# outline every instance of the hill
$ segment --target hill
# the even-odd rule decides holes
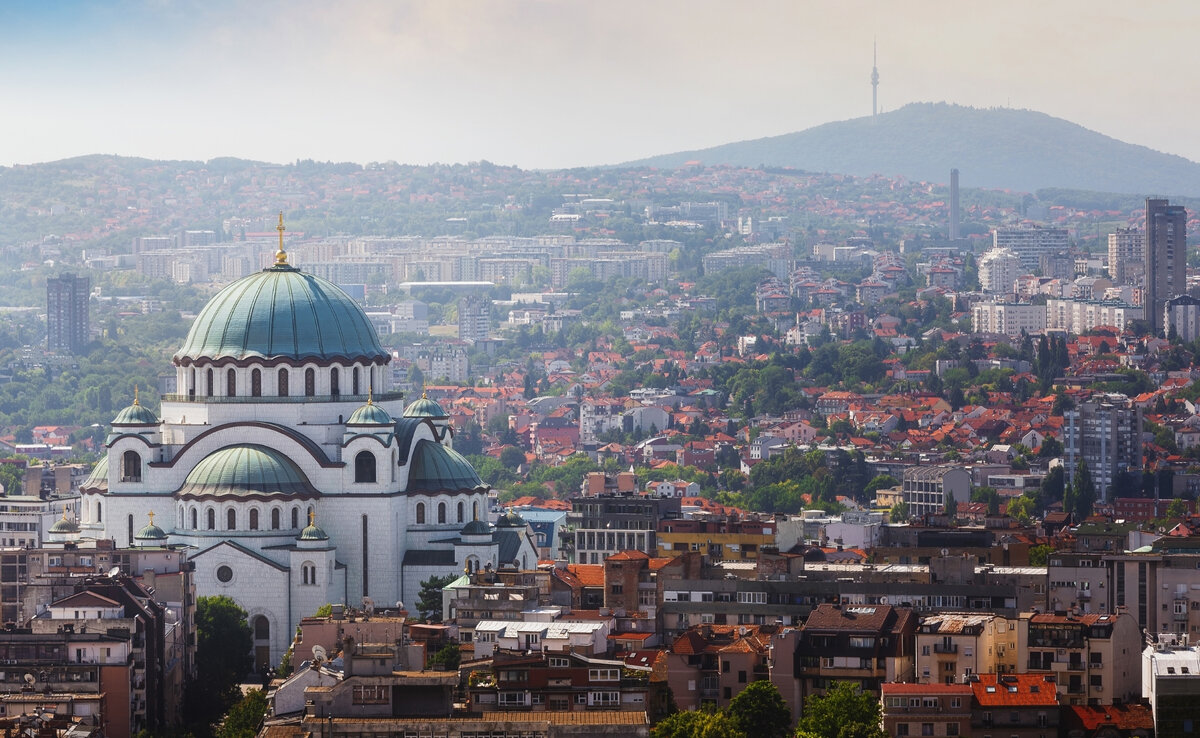
[[[675,169],[692,160],[708,165],[790,167],[812,172],[832,172],[862,176],[877,174],[934,182],[948,182],[950,168],[959,168],[963,186],[1006,189],[1031,192],[1044,188],[1061,188],[1145,195],[1200,196],[1200,165],[1184,158],[1125,143],[1059,118],[1028,110],[1004,109],[980,109],[942,103],[915,103],[878,116],[829,123],[795,133],[658,156],[626,164]]]

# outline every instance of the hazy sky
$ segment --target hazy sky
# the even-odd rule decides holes
[[[0,165],[46,161],[95,152],[186,160],[231,156],[278,162],[307,158],[341,161],[460,162],[483,159],[530,168],[599,164],[783,133],[870,113],[871,40],[879,39],[880,105],[886,110],[919,100],[1030,108],[1075,122],[1119,139],[1200,161],[1200,96],[1194,61],[1200,30],[1200,3],[1190,0],[1107,2],[1103,0],[779,0],[429,0],[417,3],[400,0],[131,0],[111,2],[4,0],[0,4]]]

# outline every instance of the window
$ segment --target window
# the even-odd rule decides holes
[[[737,677],[738,683],[743,683],[743,684],[747,682],[747,672],[744,670],[739,670]]]
[[[357,395],[360,393],[360,376],[358,367],[354,367],[352,371],[352,394]]]
[[[256,368],[251,371],[251,395],[254,397],[260,397],[262,394],[262,378],[260,369]]]
[[[330,394],[335,397],[340,395],[340,378],[339,369],[335,367],[330,370]]]
[[[307,585],[313,585],[317,584],[316,567],[312,562],[304,562],[301,567],[302,575],[302,584]]]
[[[215,530],[215,511],[211,508],[206,511],[206,521],[208,530]]]
[[[422,501],[416,504],[416,524],[425,524],[425,516],[426,518],[425,509],[425,505]]]
[[[852,648],[874,648],[875,644],[875,637],[852,637],[849,638],[849,646]]]
[[[132,450],[124,451],[122,458],[122,474],[121,481],[126,482],[141,482],[142,476],[142,472],[140,455],[136,452]]]
[[[227,510],[226,518],[227,516],[227,530],[232,530],[236,529],[236,511],[231,508]]]
[[[619,706],[620,702],[620,693],[615,691],[603,691],[599,692],[590,692],[588,695],[588,701],[590,705],[608,707]]]
[[[291,529],[296,529],[300,526],[298,526],[299,511],[297,507],[293,507],[291,511]]]
[[[249,530],[259,530],[259,510],[252,508],[249,512]]]
[[[946,736],[959,736],[959,723],[946,723]]]
[[[620,681],[621,670],[617,668],[598,668],[596,669],[589,669],[589,681]]]
[[[438,502],[438,523],[442,524],[446,523],[446,506],[444,502]]]
[[[907,723],[900,723],[896,725],[896,736],[909,736],[909,727]]]
[[[570,666],[570,659],[562,657],[549,657],[548,662],[549,667],[556,668],[564,668]]]
[[[207,395],[211,397],[214,395],[214,374],[213,369],[209,368],[206,373],[207,387]]]
[[[253,620],[254,638],[257,640],[268,640],[270,637],[270,624],[268,618],[262,615],[258,615]]]
[[[355,458],[355,483],[376,483],[376,460],[373,454],[368,451],[362,451],[357,454]]]
[[[226,380],[227,382],[226,395],[232,397],[236,396],[236,373],[235,369],[231,368],[227,370],[227,375]]]
[[[289,393],[289,372],[287,368],[279,368],[277,375],[277,380],[278,396],[283,397],[287,397]]]
[[[352,704],[357,705],[389,704],[389,696],[390,686],[386,685],[354,685],[352,693]]]
[[[934,735],[932,723],[921,723],[921,735],[926,737]]]
[[[305,396],[315,396],[315,371],[312,367],[305,370]]]
[[[193,530],[198,528],[198,511],[193,507],[190,512],[190,526]]]
[[[227,565],[221,565],[216,570],[215,575],[219,582],[226,583],[231,581],[233,577],[233,569]]]
[[[271,511],[271,527],[274,531],[280,529],[281,525],[281,516],[279,508],[273,508]]]
[[[457,523],[464,523],[464,504],[461,500],[457,504]]]

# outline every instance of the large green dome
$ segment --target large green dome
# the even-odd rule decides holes
[[[425,439],[418,441],[413,451],[407,490],[411,492],[417,491],[430,493],[472,491],[484,488],[484,484],[468,460],[460,454],[438,443]]]
[[[381,346],[376,333],[361,307],[348,295],[332,283],[287,265],[277,265],[232,283],[210,300],[193,323],[183,346],[175,356],[176,363],[188,363],[200,360],[278,358],[295,360],[314,359],[357,361],[387,360],[388,355]]]
[[[295,463],[277,451],[258,445],[245,444],[226,447],[210,454],[191,470],[177,494],[184,497],[213,496],[259,497],[292,496],[315,497],[316,491]]]

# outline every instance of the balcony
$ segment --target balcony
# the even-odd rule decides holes
[[[933,645],[933,652],[939,654],[958,654],[958,643],[937,643]]]
[[[1082,602],[1090,601],[1092,598],[1092,594],[1090,589],[1086,589],[1084,590],[1079,590],[1077,593],[1077,599]]]

